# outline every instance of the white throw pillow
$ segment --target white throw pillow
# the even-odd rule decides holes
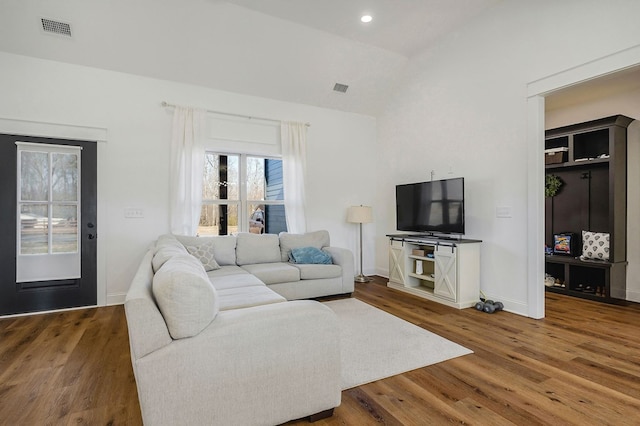
[[[197,259],[189,254],[172,256],[154,275],[152,288],[155,299],[167,325],[168,330],[173,339],[178,339],[190,337],[197,335],[213,321],[219,310],[219,300],[215,289],[209,280],[203,266]]]
[[[610,233],[603,233],[587,231],[582,231],[583,250],[581,258],[586,259],[594,259],[606,261],[609,261],[610,239]]]
[[[188,252],[199,260],[200,260],[204,267],[206,272],[210,271],[220,269],[220,267],[215,258],[214,253],[214,246],[212,242],[208,242],[203,244],[195,246],[186,246]]]

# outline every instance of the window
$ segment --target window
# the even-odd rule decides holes
[[[282,160],[243,154],[225,154],[208,152],[205,156],[203,179],[203,197],[202,208],[198,231],[198,235],[230,235],[238,232],[267,233],[277,234],[286,230],[283,183],[282,176]]]
[[[80,216],[80,165],[81,152],[79,147],[48,144],[36,144],[17,141],[17,217],[16,278],[17,282],[26,282],[73,278],[80,277],[81,267],[79,222]]]

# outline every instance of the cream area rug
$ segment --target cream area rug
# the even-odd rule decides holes
[[[356,299],[351,298],[325,302],[338,316],[341,329],[341,350],[342,390],[347,389],[453,358],[472,353],[469,349],[455,343]]]

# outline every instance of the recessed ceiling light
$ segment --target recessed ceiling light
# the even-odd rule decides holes
[[[372,21],[372,16],[370,15],[363,15],[361,18],[361,22],[366,23],[368,23]]]

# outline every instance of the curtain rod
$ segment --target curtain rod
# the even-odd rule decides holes
[[[281,120],[277,120],[275,119],[262,117],[252,116],[241,114],[231,113],[219,111],[211,110],[206,110],[207,113],[230,116],[235,117],[260,120],[281,123]],[[164,107],[174,108],[178,106],[177,105],[169,103],[163,100],[161,104]],[[310,127],[312,125],[309,123],[304,123],[306,127]]]

